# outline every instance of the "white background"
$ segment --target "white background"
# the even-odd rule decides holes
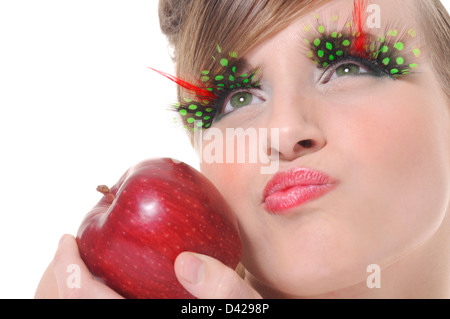
[[[176,102],[175,85],[147,68],[152,67],[173,74],[173,69],[166,40],[160,32],[157,14],[157,0],[0,0],[0,260],[0,298],[32,298],[41,276],[54,254],[59,239],[63,233],[75,234],[82,219],[102,196],[94,190],[98,184],[113,185],[129,166],[147,158],[168,156],[176,158],[198,168],[196,156],[189,144],[185,133],[173,121],[174,113],[166,110],[172,102]],[[450,8],[450,0],[444,0],[445,5]]]

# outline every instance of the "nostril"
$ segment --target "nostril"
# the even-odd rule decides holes
[[[314,146],[314,142],[312,140],[308,139],[307,140],[303,140],[297,143],[304,148],[312,148]]]

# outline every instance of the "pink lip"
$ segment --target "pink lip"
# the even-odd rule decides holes
[[[281,214],[286,213],[289,209],[300,206],[307,202],[315,200],[324,195],[334,188],[336,182],[324,173],[306,168],[298,168],[289,171],[277,173],[267,184],[263,193],[263,208],[271,214]]]

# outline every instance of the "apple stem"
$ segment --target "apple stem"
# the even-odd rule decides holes
[[[100,185],[98,186],[97,186],[96,190],[101,193],[105,196],[106,196],[107,201],[111,203],[114,201],[115,197],[110,191],[109,187],[105,185]]]

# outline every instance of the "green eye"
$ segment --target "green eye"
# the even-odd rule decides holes
[[[234,108],[241,108],[247,106],[251,104],[253,99],[253,95],[251,93],[247,92],[238,92],[231,97],[230,102],[231,106]]]
[[[336,74],[339,78],[340,77],[351,75],[357,75],[361,73],[361,67],[355,64],[343,64],[336,69]]]

